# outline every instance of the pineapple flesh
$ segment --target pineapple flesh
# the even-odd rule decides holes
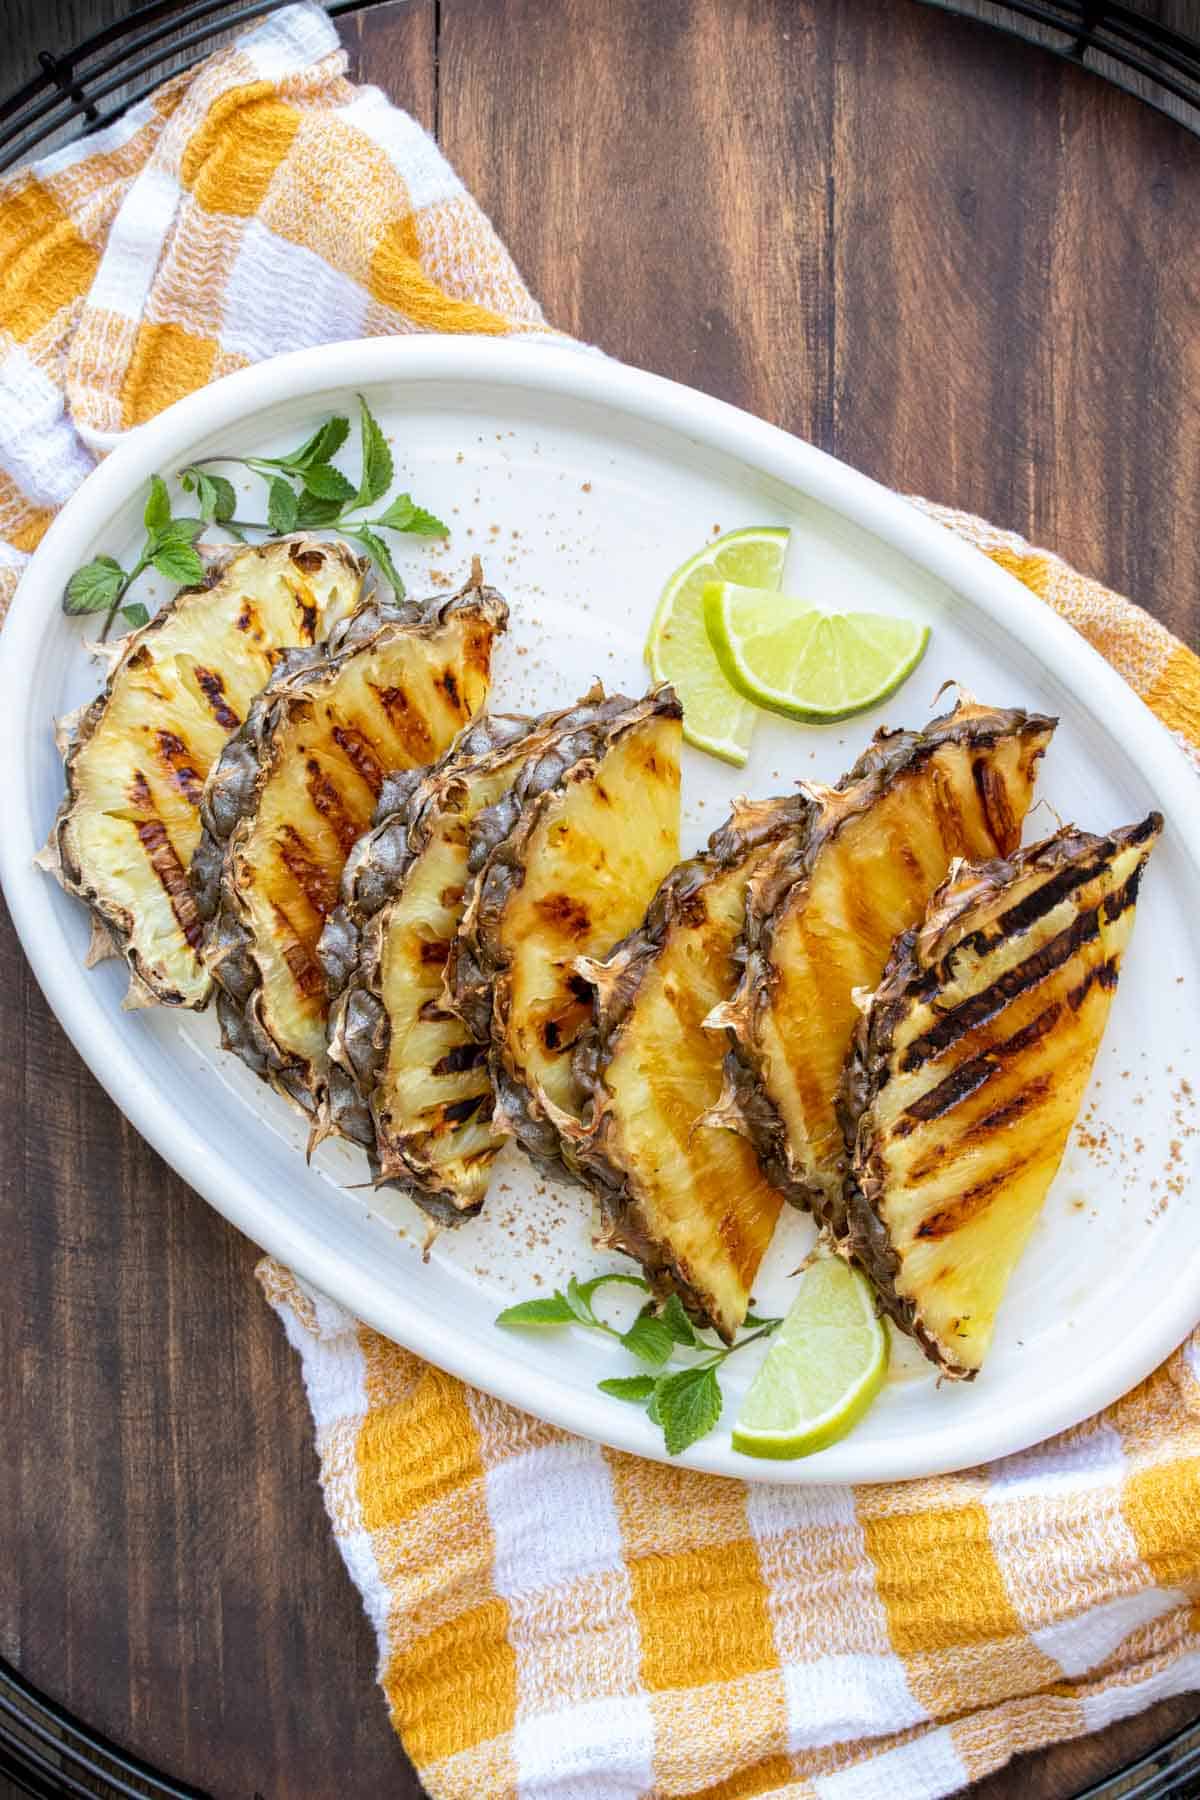
[[[1066,1146],[1103,1033],[1135,915],[1139,883],[1163,822],[1155,815],[1101,838],[1070,827],[1006,860],[959,867],[935,896],[924,924],[902,936],[857,1031],[842,1090],[842,1117],[850,1158],[844,1248],[873,1278],[886,1311],[950,1377],[972,1379],[984,1361],[1007,1284],[1028,1240]]]
[[[443,1224],[456,1224],[480,1210],[502,1137],[492,1126],[493,1101],[486,1046],[478,1043],[460,1017],[441,1002],[450,948],[466,907],[472,822],[501,801],[530,761],[543,758],[551,745],[594,719],[604,696],[598,689],[573,708],[536,719],[487,716],[471,728],[441,763],[408,791],[399,807],[383,816],[353,855],[343,877],[342,903],[326,925],[319,950],[327,973],[341,990],[329,1018],[330,1075],[326,1103],[330,1125],[366,1144],[379,1179],[406,1187],[416,1202]]]
[[[921,733],[880,733],[839,788],[805,788],[815,807],[800,838],[782,844],[750,883],[747,895],[747,962],[737,995],[711,1012],[710,1026],[731,1033],[726,1090],[710,1117],[752,1136],[769,1176],[783,1186],[794,1204],[811,1207],[820,1222],[842,1230],[844,1154],[836,1101],[843,1064],[857,1021],[856,991],[875,987],[897,935],[917,921],[956,857],[988,858],[1017,849],[1037,766],[1056,722],[1017,711],[997,711],[966,700]]]
[[[316,950],[326,920],[337,904],[344,863],[368,825],[388,773],[427,764],[439,757],[487,699],[493,642],[505,623],[508,609],[476,574],[456,597],[386,607],[367,605],[320,651],[293,655],[255,704],[244,727],[229,744],[206,784],[202,808],[205,831],[193,862],[193,877],[205,929],[204,955],[219,989],[218,1008],[225,1045],[310,1113],[318,1105],[326,1071],[327,984]]]
[[[795,835],[808,810],[800,796],[757,803],[742,802],[702,855],[678,865],[662,883],[641,925],[603,962],[581,959],[575,966],[597,993],[597,1023],[576,1050],[575,1073],[590,1097],[582,1129],[570,1138],[572,1156],[599,1200],[602,1245],[637,1257],[659,1294],[677,1293],[694,1316],[730,1343],[744,1320],[758,1269],[776,1224],[783,1197],[764,1175],[746,1137],[705,1123],[703,1115],[720,1097],[724,1048],[720,1035],[704,1029],[706,1014],[734,991],[738,973],[735,954],[743,931],[746,885],[776,842]]]
[[[360,599],[365,564],[345,546],[296,537],[228,553],[210,565],[205,586],[182,590],[167,608],[125,640],[105,691],[81,716],[66,754],[67,793],[42,860],[93,912],[93,961],[105,954],[122,953],[130,969],[129,1005],[156,1002],[192,1008],[206,1005],[212,980],[201,955],[202,924],[187,876],[201,832],[200,807],[204,781],[286,650],[320,643],[353,612]]]
[[[480,1042],[489,1043],[497,1128],[514,1135],[537,1164],[557,1174],[572,1170],[559,1129],[577,1124],[586,1096],[572,1063],[575,1046],[592,1018],[592,990],[575,968],[577,957],[605,955],[639,923],[659,884],[678,858],[680,787],[681,707],[672,689],[662,686],[636,702],[616,696],[597,709],[597,717],[528,765],[505,800],[479,815],[473,836],[472,859],[484,854],[447,970],[447,997]]]

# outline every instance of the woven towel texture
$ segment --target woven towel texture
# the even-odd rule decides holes
[[[471,1390],[382,1339],[268,1261],[259,1276],[303,1362],[332,1528],[379,1638],[380,1674],[391,1716],[435,1800],[640,1800],[646,1796],[925,1800],[954,1791],[1019,1751],[1100,1727],[1161,1697],[1200,1686],[1200,1336],[1123,1402],[1070,1433],[985,1470],[893,1487],[800,1490],[725,1482],[603,1451]],[[543,333],[549,330],[497,237],[427,136],[374,90],[350,87],[331,24],[315,7],[289,6],[101,134],[0,182],[0,613],[49,521],[115,437],[202,383],[280,350],[358,336],[418,330]],[[1194,755],[1200,748],[1200,662],[1142,611],[1014,536],[955,512],[928,509],[1022,580],[1093,642]]]

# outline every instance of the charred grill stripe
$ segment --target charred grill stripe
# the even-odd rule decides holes
[[[929,1178],[939,1176],[961,1156],[977,1149],[986,1134],[999,1131],[1017,1123],[1043,1102],[1053,1086],[1051,1075],[1042,1075],[1025,1084],[1013,1095],[1002,1101],[968,1127],[959,1138],[937,1140],[906,1173],[906,1185],[911,1188],[920,1186]]]
[[[487,1060],[488,1052],[487,1046],[468,1041],[450,1048],[432,1067],[432,1074],[442,1076],[462,1073],[477,1068]]]
[[[419,951],[419,959],[422,965],[443,967],[450,956],[450,943],[446,940],[426,940],[421,943]]]
[[[1061,1012],[1061,1003],[1055,1002],[1008,1039],[964,1063],[908,1106],[892,1128],[895,1136],[907,1136],[919,1125],[941,1118],[989,1081],[1007,1059],[1028,1049],[1052,1029]]]
[[[306,787],[314,807],[329,824],[335,835],[344,856],[348,854],[360,835],[361,825],[348,811],[343,797],[335,784],[315,758],[309,758],[306,764]]]
[[[194,667],[195,678],[218,724],[226,731],[232,733],[241,723],[239,715],[228,703],[225,697],[225,683],[219,672],[198,665]]]
[[[989,758],[980,756],[972,761],[972,774],[980,806],[992,837],[1002,852],[1008,853],[1019,843],[1020,835],[1019,823],[1015,821],[1009,801],[1005,777]]]
[[[333,740],[352,766],[377,797],[380,792],[384,778],[384,771],[369,740],[357,728],[334,725],[331,732]]]
[[[273,910],[280,939],[290,940],[281,944],[281,954],[299,994],[306,1000],[325,992],[324,974],[297,933],[294,925],[284,909],[275,904]]]
[[[171,908],[185,941],[191,950],[198,951],[203,937],[203,927],[184,867],[170,842],[166,829],[158,817],[136,823],[137,834],[150,864],[166,892]]]
[[[276,843],[280,858],[289,875],[304,894],[312,908],[324,918],[332,911],[337,902],[338,882],[336,872],[326,868],[296,828],[291,823],[284,825]]]
[[[914,1072],[930,1060],[939,1057],[962,1038],[997,1016],[1003,1009],[1061,967],[1089,943],[1095,941],[1100,934],[1099,902],[1023,961],[1000,976],[987,987],[948,1010],[930,1030],[912,1042],[901,1057],[899,1067],[905,1072]]]
[[[172,783],[194,808],[199,808],[203,787],[203,779],[189,759],[190,753],[187,744],[177,733],[164,729],[158,729],[154,737],[159,757]]]
[[[444,1121],[451,1124],[460,1124],[473,1117],[490,1097],[490,1090],[477,1096],[451,1103],[445,1106],[442,1113]]]
[[[958,1195],[951,1204],[921,1221],[916,1233],[918,1239],[934,1240],[953,1235],[986,1207],[999,1191],[1036,1158],[1039,1152],[1035,1149],[1022,1156],[1007,1161],[1002,1167]]]
[[[1078,1011],[1084,1003],[1093,985],[1098,985],[1107,991],[1115,990],[1118,981],[1120,960],[1119,956],[1113,956],[1091,968],[1080,983],[1069,992],[1068,1001],[1074,1011]]]

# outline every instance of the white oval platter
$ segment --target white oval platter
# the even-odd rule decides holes
[[[472,553],[512,603],[513,627],[499,654],[493,704],[511,710],[563,705],[598,675],[612,690],[643,691],[643,635],[664,576],[715,531],[764,522],[793,528],[786,586],[824,605],[899,610],[931,623],[932,645],[918,672],[879,713],[820,730],[764,718],[746,771],[685,752],[685,854],[720,822],[734,793],[768,794],[801,777],[835,780],[879,723],[922,724],[941,682],[954,677],[988,702],[1047,710],[1062,717],[1038,790],[1064,818],[1100,830],[1161,808],[1167,828],[1146,879],[1133,943],[1079,1127],[1005,1302],[989,1364],[974,1385],[943,1385],[902,1346],[882,1400],[849,1438],[805,1462],[765,1465],[733,1453],[727,1429],[761,1346],[727,1364],[723,1424],[681,1460],[720,1475],[793,1483],[876,1481],[938,1473],[1013,1453],[1105,1406],[1152,1370],[1184,1337],[1200,1313],[1200,1208],[1188,1196],[1198,1150],[1189,1084],[1200,1023],[1200,786],[1182,751],[1107,664],[1017,581],[901,499],[803,442],[706,396],[596,356],[553,345],[411,337],[322,346],[242,371],[184,400],[121,443],[55,520],[29,566],[0,640],[0,766],[8,772],[0,873],[17,930],[51,1006],[97,1078],[156,1150],[239,1229],[374,1327],[469,1382],[567,1429],[644,1456],[662,1456],[662,1437],[639,1410],[596,1391],[599,1378],[632,1371],[618,1346],[579,1330],[519,1334],[493,1324],[505,1304],[609,1266],[590,1251],[586,1197],[532,1178],[514,1153],[503,1156],[484,1215],[423,1251],[424,1218],[406,1198],[362,1188],[366,1162],[347,1145],[328,1144],[306,1165],[303,1121],[218,1046],[213,1014],[121,1010],[122,965],[83,971],[86,913],[33,866],[63,787],[50,723],[99,689],[80,621],[63,617],[59,599],[70,571],[101,551],[127,560],[138,546],[146,480],[214,451],[276,454],[364,393],[392,442],[399,486],[452,523],[450,545],[404,547],[397,558],[412,594],[465,576]],[[784,1307],[812,1227],[788,1212],[755,1291],[758,1312]],[[1029,836],[1054,828],[1045,808],[1030,820]]]

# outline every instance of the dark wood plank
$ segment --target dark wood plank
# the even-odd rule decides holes
[[[1200,438],[1195,310],[1200,238],[1200,144],[1126,95],[975,25],[889,0],[685,0],[407,0],[342,22],[355,76],[374,80],[431,125],[508,242],[552,320],[620,356],[708,389],[801,433],[897,487],[966,505],[1051,543],[1191,636],[1200,638]],[[250,1281],[255,1252],[167,1172],[117,1115],[51,1021],[4,919],[0,924],[0,1407],[14,1451],[0,1465],[0,1650],[55,1696],[148,1759],[221,1795],[415,1794],[373,1688],[374,1646],[323,1519],[307,1415],[293,1361]],[[978,1800],[1062,1800],[1197,1713],[1191,1696],[1013,1766],[977,1789]],[[61,45],[124,7],[121,0],[21,0],[0,89],[21,77],[12,46]]]

